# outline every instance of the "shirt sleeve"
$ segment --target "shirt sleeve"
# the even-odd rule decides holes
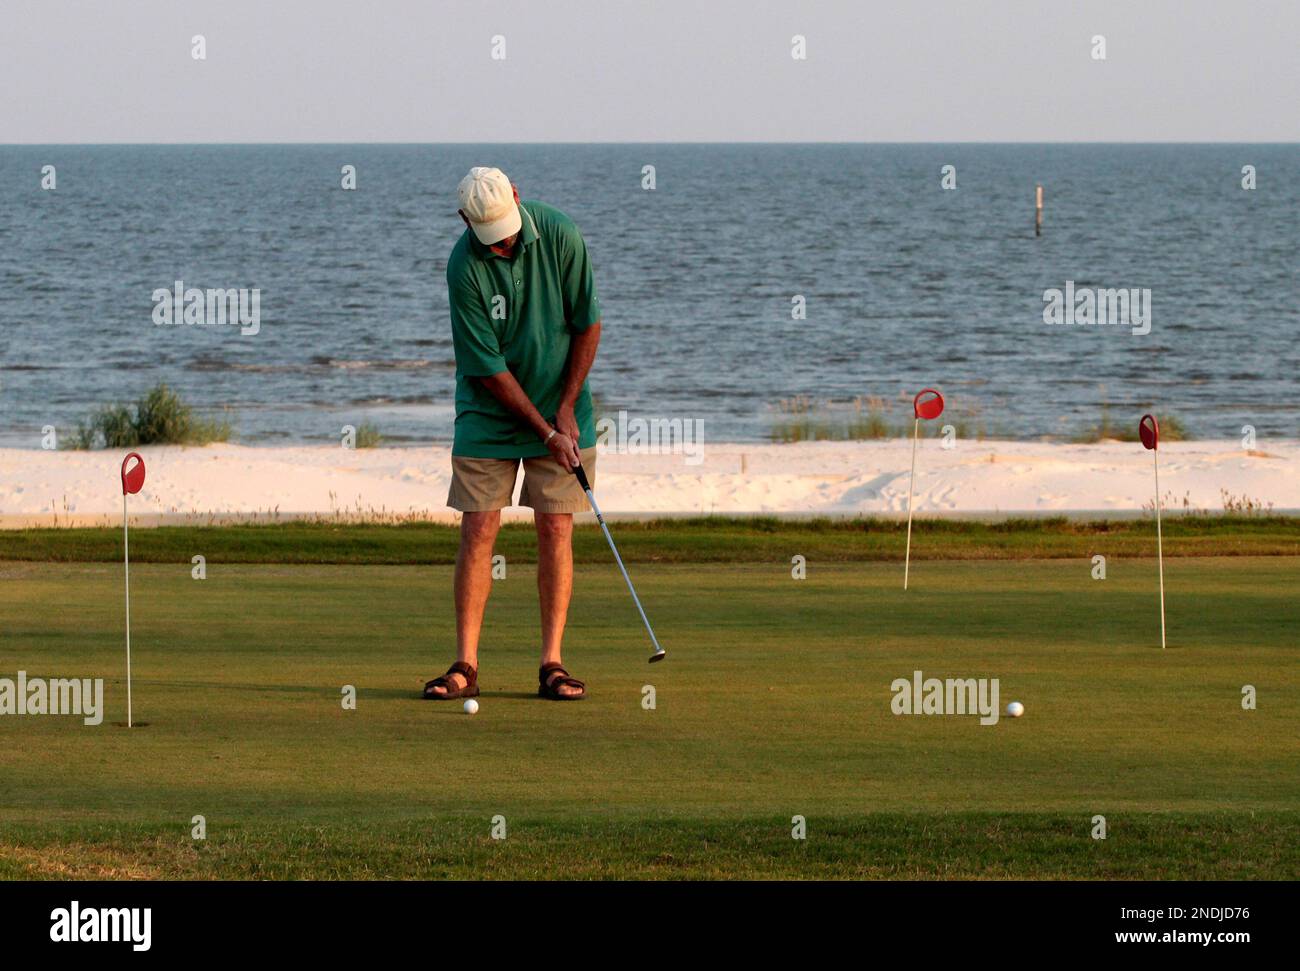
[[[508,370],[500,345],[499,337],[488,315],[487,308],[472,281],[463,277],[457,280],[448,279],[451,325],[457,375],[465,377],[485,377]]]
[[[590,259],[585,241],[577,227],[571,223],[565,223],[563,234],[563,256],[562,275],[566,320],[570,329],[575,332],[583,332],[602,318]]]

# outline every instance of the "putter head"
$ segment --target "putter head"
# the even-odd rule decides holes
[[[944,401],[941,394],[936,390],[929,387],[919,392],[914,398],[914,414],[917,419],[933,419],[938,417],[942,414],[944,407]],[[923,401],[921,399],[927,395],[933,396]]]
[[[1159,432],[1158,422],[1155,416],[1151,414],[1146,414],[1139,420],[1139,434],[1142,445],[1149,450],[1156,450],[1158,446]]]
[[[655,663],[663,660],[666,656],[666,652],[661,649],[661,650],[654,654],[648,659],[648,663]]]

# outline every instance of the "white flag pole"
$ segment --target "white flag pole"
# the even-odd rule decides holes
[[[911,468],[909,480],[907,539],[905,559],[905,576],[904,589],[908,590],[908,580],[910,569],[910,540],[912,528],[912,513],[917,444],[919,433],[919,416],[914,421],[914,435]]]
[[[130,636],[130,603],[129,580],[129,541],[127,519],[127,495],[124,490],[123,497],[124,558],[125,600],[126,632],[126,654],[128,717],[128,728],[132,727],[131,665]]]
[[[1159,576],[1161,621],[1162,651],[1166,646],[1165,599],[1163,577],[1163,564],[1161,518],[1161,503],[1158,473],[1158,448],[1153,450],[1153,462],[1155,473],[1156,504],[1158,550]]]
[[[129,554],[128,494],[139,492],[143,486],[145,478],[145,468],[143,458],[137,453],[128,453],[121,465],[121,481],[123,497],[124,580],[126,635],[126,676],[128,709],[127,728],[133,727],[131,668],[130,619]],[[128,471],[128,466],[134,458],[136,464]]]
[[[1166,646],[1166,627],[1163,570],[1163,554],[1161,512],[1161,502],[1158,463],[1159,429],[1158,420],[1154,414],[1142,415],[1138,425],[1139,439],[1142,445],[1153,452],[1153,465],[1155,484],[1155,509],[1157,524],[1157,535],[1161,628],[1161,641],[1162,651]]]
[[[911,470],[909,477],[907,544],[905,556],[905,566],[904,589],[907,590],[910,570],[910,544],[912,528],[916,460],[919,437],[919,423],[922,418],[933,419],[941,415],[944,408],[944,402],[941,394],[933,388],[925,388],[913,398],[914,428]]]

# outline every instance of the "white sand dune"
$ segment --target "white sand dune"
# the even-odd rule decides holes
[[[454,518],[444,504],[451,470],[447,447],[391,448],[349,451],[335,446],[260,447],[217,445],[199,448],[169,447],[142,448],[149,472],[143,493],[131,498],[131,515],[139,523],[289,518],[305,516],[364,518],[379,515]],[[825,515],[902,514],[906,508],[911,445],[907,439],[873,442],[727,445],[706,446],[702,462],[690,465],[682,455],[603,454],[599,460],[598,495],[605,512],[624,515],[740,514]],[[1076,514],[1135,515],[1154,498],[1151,453],[1132,443],[1073,444],[997,441],[959,441],[948,451],[933,439],[921,442],[917,464],[915,508],[920,515]],[[0,526],[120,523],[120,453],[0,449]],[[1229,440],[1162,444],[1160,480],[1167,508],[1221,512],[1224,492],[1286,511],[1300,510],[1300,442],[1268,442],[1248,452]],[[529,510],[514,508],[508,515],[528,517]]]

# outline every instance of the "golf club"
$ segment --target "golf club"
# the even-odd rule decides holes
[[[942,396],[936,389],[925,388],[914,397],[914,433],[911,470],[909,481],[907,542],[905,558],[905,574],[904,589],[907,591],[910,568],[910,541],[912,526],[912,510],[917,446],[919,435],[919,420],[936,418],[943,412],[944,402]],[[933,395],[924,401],[920,400],[926,395]]]
[[[598,522],[602,529],[624,578],[656,652],[648,659],[649,663],[660,662],[667,654],[659,644],[606,524],[595,499],[589,482],[581,465],[579,464],[572,469],[585,493]]]
[[[1166,635],[1161,524],[1161,504],[1158,475],[1158,448],[1159,430],[1157,418],[1151,414],[1146,414],[1139,421],[1139,435],[1144,448],[1152,451],[1155,477],[1155,506],[1157,525],[1157,537],[1158,551],[1162,649],[1166,648]]]
[[[120,472],[123,495],[124,563],[125,594],[127,695],[128,709],[127,728],[132,727],[131,667],[130,638],[129,546],[127,510],[127,495],[139,493],[145,481],[145,466],[141,456],[134,452],[128,454],[123,460]],[[132,458],[136,463],[129,471],[127,467]]]

